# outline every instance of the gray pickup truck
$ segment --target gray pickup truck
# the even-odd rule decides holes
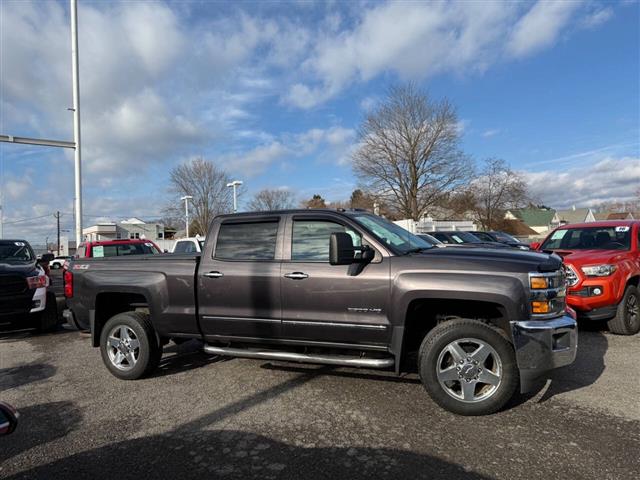
[[[216,355],[394,370],[398,373],[417,370],[426,389],[435,402],[453,412],[466,415],[490,414],[502,408],[519,388],[523,392],[532,388],[549,370],[572,363],[576,356],[577,332],[575,318],[567,312],[565,301],[566,287],[561,259],[554,255],[503,249],[439,248],[380,217],[362,211],[292,210],[219,216],[212,223],[201,255],[158,255],[74,260],[63,276],[69,310],[64,314],[90,327],[93,347],[99,347],[106,367],[119,379],[136,379],[151,373],[158,365],[165,343],[192,338],[202,339],[205,351]]]

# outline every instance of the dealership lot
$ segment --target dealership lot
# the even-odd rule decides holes
[[[458,417],[441,410],[428,398],[417,378],[361,370],[210,357],[200,352],[198,341],[167,347],[160,372],[151,378],[134,382],[118,381],[103,367],[98,350],[90,347],[86,336],[63,329],[49,336],[11,330],[0,333],[0,398],[18,406],[22,414],[20,428],[14,435],[0,439],[0,478],[134,478],[138,477],[215,478],[298,478],[303,470],[306,478],[612,478],[633,478],[640,469],[640,421],[640,384],[636,360],[640,355],[640,338],[615,336],[592,329],[581,332],[579,354],[576,363],[555,373],[553,381],[537,394],[499,414],[487,417]]]

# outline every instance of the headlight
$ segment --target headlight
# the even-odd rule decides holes
[[[588,266],[580,268],[584,274],[588,276],[601,277],[608,276],[612,274],[616,271],[617,267],[615,265],[605,264],[604,265]]]

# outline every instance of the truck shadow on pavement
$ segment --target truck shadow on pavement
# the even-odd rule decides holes
[[[608,341],[606,335],[592,326],[581,326],[579,331],[578,348],[576,359],[571,365],[552,371],[550,375],[551,383],[539,401],[541,403],[563,393],[587,387],[595,383],[605,370],[604,358],[608,348]]]
[[[57,370],[56,367],[47,363],[31,363],[14,367],[0,369],[0,391],[22,386],[49,378],[54,376]]]
[[[159,366],[152,376],[152,378],[166,376],[192,370],[216,363],[226,361],[230,359],[229,357],[224,357],[207,354],[203,352],[203,343],[198,340],[191,340],[179,345],[174,344],[170,344],[165,347],[163,356]]]
[[[19,408],[20,416],[17,430],[9,436],[0,438],[0,466],[5,465],[8,460],[37,446],[45,445],[56,439],[64,437],[81,423],[82,417],[80,410],[71,402],[64,401],[47,403],[28,407]]]
[[[311,380],[316,375],[307,373],[300,375],[267,390],[250,396],[181,425],[166,433],[122,441],[78,453],[8,476],[12,479],[95,479],[184,478],[267,479],[284,478],[329,479],[333,478],[366,479],[376,478],[475,479],[479,480],[490,478],[464,469],[460,466],[432,456],[400,450],[382,448],[336,447],[295,446],[263,436],[242,431],[210,429],[211,425]],[[23,410],[25,419],[33,415],[33,420],[20,425],[11,446],[0,455],[4,461],[43,442],[40,432],[29,429],[52,421],[42,417],[42,409],[53,411],[60,417],[72,417],[58,432],[45,432],[44,443],[61,436],[76,424],[80,416],[71,404],[49,404]],[[5,473],[11,475],[13,465],[6,463]]]

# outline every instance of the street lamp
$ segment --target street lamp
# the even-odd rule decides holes
[[[227,184],[227,187],[232,187],[233,189],[233,212],[236,213],[237,211],[237,186],[239,186],[243,184],[243,182],[238,180],[235,180]]]
[[[188,204],[189,200],[193,199],[193,196],[187,195],[184,196],[179,199],[185,202],[185,219],[186,227],[185,231],[186,237],[189,237],[189,217]]]

